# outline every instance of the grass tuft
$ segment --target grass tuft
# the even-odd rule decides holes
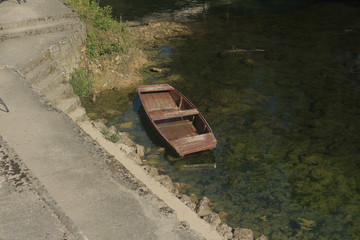
[[[81,19],[86,25],[88,33],[86,47],[87,45],[86,53],[92,58],[99,58],[114,55],[119,55],[125,53],[125,41],[128,37],[126,36],[128,33],[126,24],[122,23],[121,19],[117,22],[112,16],[112,10],[111,6],[101,7],[98,2],[86,0],[65,0],[66,5],[67,4],[76,11]]]
[[[73,88],[75,94],[79,96],[79,98],[84,98],[91,89],[95,81],[95,80],[92,76],[92,72],[86,72],[85,68],[74,69],[74,72],[71,74],[70,81],[69,81]]]

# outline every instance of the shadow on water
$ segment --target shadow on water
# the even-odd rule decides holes
[[[163,145],[148,126],[138,98],[133,97],[132,105],[110,122],[133,136],[135,141],[147,148],[146,158],[162,172],[167,174],[175,181],[181,182],[185,193],[195,193],[198,197],[205,195],[211,199],[213,208],[229,225],[250,228],[257,234],[263,233],[273,239],[360,239],[360,137],[360,93],[359,89],[360,55],[360,6],[353,1],[348,4],[337,1],[209,1],[209,9],[198,21],[187,23],[193,35],[175,39],[153,49],[159,53],[154,59],[162,67],[171,69],[167,74],[144,72],[148,83],[168,83],[174,86],[192,101],[203,114],[216,134],[218,145],[216,149],[178,158],[168,154]],[[208,167],[192,169],[183,166],[197,164]],[[132,122],[131,128],[123,129],[121,123]],[[165,1],[163,6],[174,4],[179,1]],[[262,49],[258,52],[236,51]]]

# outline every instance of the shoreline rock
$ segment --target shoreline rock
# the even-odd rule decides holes
[[[118,142],[114,143],[118,148],[126,153],[129,158],[139,165],[142,165],[145,172],[150,176],[156,180],[173,194],[201,218],[212,226],[222,236],[226,239],[235,240],[254,240],[254,235],[251,229],[243,228],[233,228],[222,222],[218,214],[212,211],[211,206],[211,200],[204,195],[201,200],[194,202],[190,196],[180,193],[181,189],[181,183],[173,183],[171,179],[168,175],[160,175],[158,169],[148,164],[145,155],[145,147],[135,143],[131,140],[128,133],[118,131],[115,126],[106,127],[105,122],[107,120],[97,120],[92,122],[92,125],[100,131],[106,139],[106,135],[110,134],[119,136]],[[164,209],[164,215],[174,214],[172,209]],[[267,240],[266,236],[262,235],[255,240]],[[140,191],[141,194],[147,194],[148,189],[145,188]]]

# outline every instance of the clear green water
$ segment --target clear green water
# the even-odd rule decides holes
[[[169,83],[186,95],[201,111],[213,129],[218,140],[218,146],[215,150],[199,153],[176,159],[161,150],[159,143],[146,128],[146,124],[143,120],[139,99],[134,95],[128,96],[129,103],[125,111],[109,122],[118,126],[124,122],[133,122],[131,129],[121,129],[129,132],[138,143],[152,149],[147,155],[148,161],[176,181],[184,183],[184,192],[209,197],[213,204],[213,209],[221,215],[230,226],[252,228],[258,236],[261,232],[273,239],[360,239],[360,8],[359,4],[352,4],[333,1],[314,3],[307,1],[251,1],[221,1],[211,7],[205,17],[201,16],[198,21],[186,24],[194,33],[190,36],[174,39],[163,45],[152,48],[157,66],[171,69],[166,74],[152,73],[144,68],[144,77],[148,83]],[[217,168],[197,169],[189,170],[182,167],[192,163],[217,163]],[[263,49],[265,52],[249,52],[225,53],[234,47],[238,49]],[[176,1],[163,1],[171,7],[176,6]],[[123,1],[115,1],[114,7],[118,6]]]

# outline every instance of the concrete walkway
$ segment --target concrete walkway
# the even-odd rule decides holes
[[[1,69],[0,74],[0,96],[5,100],[10,111],[10,113],[0,112],[0,133],[8,143],[16,152],[28,167],[45,187],[49,193],[78,228],[82,230],[84,239],[196,239],[200,238],[190,231],[181,230],[181,224],[172,217],[162,213],[158,210],[166,205],[160,203],[153,195],[143,199],[136,191],[131,190],[138,183],[126,180],[123,176],[117,176],[110,173],[107,166],[108,158],[104,153],[69,117],[40,101],[39,97],[16,71],[9,69]],[[5,239],[15,240],[6,236],[1,236]],[[35,214],[33,221],[38,221]],[[18,226],[15,221],[12,226]],[[9,206],[5,204],[1,208]],[[24,230],[33,231],[29,228]]]
[[[22,162],[22,161],[11,148],[7,144],[0,136],[0,217],[0,239],[25,239],[29,240],[48,239],[66,239],[70,240],[77,239],[81,239],[82,235],[69,218],[67,218],[35,176],[32,173]]]
[[[75,65],[79,55],[78,50],[85,36],[85,29],[73,12],[57,0],[30,0],[26,3],[18,4],[16,0],[6,0],[0,4],[0,96],[6,103],[10,111],[6,113],[0,104],[0,144],[7,147],[0,154],[0,168],[7,169],[11,164],[7,162],[10,155],[16,160],[15,172],[0,172],[0,240],[35,239],[164,239],[203,239],[186,224],[177,220],[173,210],[155,195],[116,159],[108,154],[102,147],[78,126],[74,120],[84,119],[84,111],[79,105],[79,100],[69,89],[68,74]],[[26,181],[26,187],[17,186],[14,176]],[[207,239],[220,239],[216,233]]]

